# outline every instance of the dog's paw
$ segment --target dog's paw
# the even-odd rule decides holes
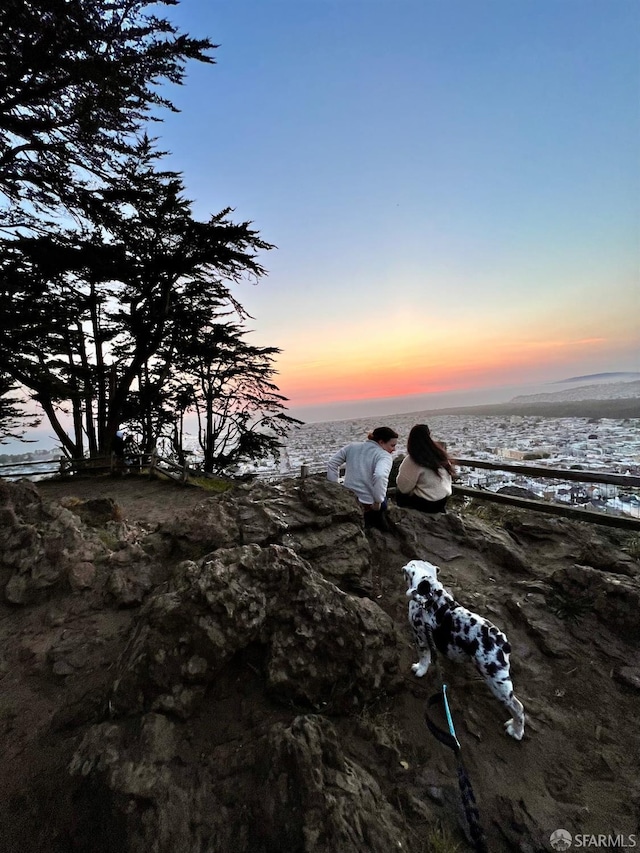
[[[412,670],[416,676],[420,678],[424,676],[428,670],[428,666],[419,662],[412,665]]]
[[[518,741],[522,740],[524,733],[524,726],[518,726],[515,721],[511,719],[504,724],[505,729],[506,733]]]

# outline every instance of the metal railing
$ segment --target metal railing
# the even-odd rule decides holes
[[[0,464],[0,477],[10,480],[22,478],[26,477],[28,479],[35,477],[61,475],[61,463],[67,459],[63,457],[45,460],[34,460],[22,462]],[[16,474],[15,469],[20,469]]]
[[[190,474],[197,474],[186,463],[180,464],[153,451],[149,453],[133,453],[127,455],[126,461],[114,454],[73,459],[64,456],[49,460],[38,460],[0,465],[0,477],[9,480],[25,478],[30,479],[59,476],[64,477],[75,476],[88,473],[92,474],[103,473],[122,473],[130,470],[147,471],[150,477],[160,474],[178,482],[187,483]]]
[[[523,465],[508,463],[496,463],[483,460],[455,458],[454,462],[457,467],[461,466],[526,474],[534,478],[567,480],[577,482],[585,482],[618,485],[633,487],[640,487],[640,476],[618,474],[614,473],[588,471],[577,469],[558,469],[541,466]]]
[[[542,498],[534,499],[499,493],[486,489],[453,483],[453,494],[484,501],[492,502],[597,524],[631,530],[640,531],[640,519],[616,513],[610,513],[596,508],[586,509],[581,506],[549,501]],[[556,480],[617,486],[631,489],[640,488],[640,476],[573,469],[561,469],[530,465],[522,465],[473,459],[456,458],[452,461],[457,467],[476,468],[509,472],[527,476],[533,479]],[[326,463],[301,464],[301,468],[284,472],[258,472],[255,476],[259,479],[275,481],[292,477],[305,477],[326,472]],[[388,492],[392,498],[395,494],[395,488],[391,487]]]
[[[466,497],[535,511],[572,519],[635,531],[640,531],[640,519],[615,513],[610,514],[600,509],[547,501],[543,499],[533,499],[494,492],[490,490],[454,484],[453,493]],[[483,460],[458,458],[454,460],[457,467],[467,467],[510,472],[530,477],[533,479],[552,480],[610,485],[631,489],[640,488],[640,476],[610,472],[598,472],[576,469],[559,469],[541,466],[496,463]]]
[[[197,476],[202,473],[186,464],[181,464],[155,453],[148,454],[134,454],[130,464],[126,466],[113,455],[72,461],[63,456],[57,460],[24,462],[10,465],[0,465],[0,475],[10,480],[30,474],[3,475],[2,470],[38,466],[39,470],[33,476],[48,475],[42,468],[50,464],[49,475],[70,475],[89,472],[93,473],[122,470],[133,467],[141,471],[147,469],[150,477],[160,474],[185,485],[191,476]],[[603,525],[631,530],[640,531],[640,519],[616,513],[605,512],[596,508],[586,509],[582,506],[499,493],[486,489],[454,483],[453,494],[461,496]],[[562,469],[471,459],[455,458],[455,466],[461,467],[510,472],[541,480],[557,480],[608,485],[632,489],[640,488],[640,476],[635,475],[572,469]],[[306,477],[326,472],[326,463],[304,463],[299,468],[286,471],[262,471],[254,473],[256,479],[275,481],[295,477]],[[395,494],[392,487],[389,494]]]

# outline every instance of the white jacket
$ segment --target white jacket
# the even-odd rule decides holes
[[[329,460],[327,468],[327,479],[332,482],[338,482],[340,467],[346,464],[346,474],[344,480],[344,486],[354,492],[360,502],[364,504],[382,503],[386,497],[388,481],[392,465],[392,454],[386,451],[375,441],[369,439],[363,442],[352,443],[342,448]]]

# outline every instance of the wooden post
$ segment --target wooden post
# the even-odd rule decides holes
[[[309,467],[306,463],[301,466],[300,477],[304,479],[308,477],[309,475]]]
[[[150,457],[149,478],[152,479],[154,475],[155,468],[157,463],[157,450],[155,446],[151,453]]]

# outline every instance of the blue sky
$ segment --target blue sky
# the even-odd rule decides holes
[[[242,284],[236,294],[253,316],[254,342],[281,347],[279,384],[294,413],[308,420],[372,412],[401,411],[404,398],[442,405],[491,397],[493,389],[523,386],[601,371],[638,370],[640,298],[640,121],[639,2],[622,0],[445,0],[271,0],[185,0],[168,14],[193,36],[207,35],[219,44],[215,66],[190,66],[186,85],[170,92],[181,111],[154,128],[173,165],[182,172],[199,216],[230,206],[279,248],[261,258],[270,275],[256,287]]]

